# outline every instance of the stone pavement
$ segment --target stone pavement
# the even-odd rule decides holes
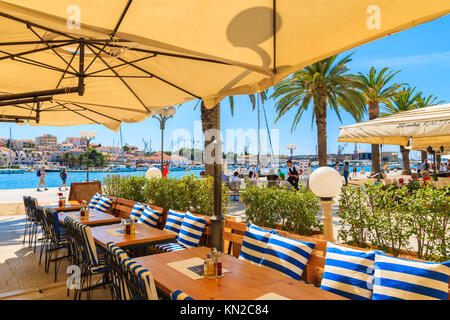
[[[34,254],[33,249],[29,248],[27,243],[23,245],[23,234],[25,219],[25,215],[4,216],[0,216],[0,299],[73,299],[73,295],[67,298],[67,293],[66,280],[68,276],[66,272],[68,263],[65,259],[59,268],[57,279],[58,283],[54,281],[54,263],[51,264],[49,274],[45,273],[43,264],[39,265],[39,246]],[[105,290],[101,288],[93,291],[93,299],[110,299],[109,287]]]

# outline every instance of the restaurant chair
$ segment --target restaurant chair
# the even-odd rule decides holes
[[[68,244],[68,248],[69,252],[68,254],[69,258],[69,265],[73,265],[80,266],[81,264],[81,253],[79,249],[78,248],[77,243],[75,238],[76,236],[75,222],[76,222],[72,217],[66,216],[64,220],[64,222]],[[68,286],[67,292],[67,296],[69,296],[70,291],[70,287]]]
[[[42,254],[47,251],[51,238],[50,229],[45,214],[45,210],[42,206],[37,206],[36,210],[37,216],[39,221],[42,221],[42,226],[43,234],[41,238],[40,253],[39,261],[39,265],[41,265],[42,259]],[[46,269],[47,264],[46,260],[44,264],[44,265]]]
[[[123,260],[129,259],[129,258],[126,252],[112,242],[107,242],[106,261],[106,265],[111,283],[111,295],[113,300],[128,300],[130,299],[127,287],[125,281],[125,269],[122,263]]]
[[[33,247],[33,251],[36,252],[37,240],[38,234],[41,229],[41,224],[38,219],[36,212],[37,205],[37,199],[32,197],[29,197],[29,202],[28,202],[30,213],[31,222],[29,232],[29,247]]]
[[[87,299],[91,299],[91,293],[92,289],[102,286],[105,288],[105,286],[108,282],[104,255],[102,251],[97,249],[89,226],[76,222],[75,227],[76,232],[75,239],[76,239],[78,248],[81,254],[81,261],[80,265],[81,269],[81,288],[76,290],[74,299],[81,299],[82,291],[87,291]],[[102,282],[92,285],[92,275],[102,274]]]
[[[171,299],[174,300],[196,300],[191,297],[187,295],[187,294],[180,290],[177,290],[171,293]]]
[[[66,230],[60,226],[58,212],[52,208],[44,209],[47,222],[49,227],[50,235],[50,240],[48,249],[46,251],[46,272],[48,272],[52,262],[54,263],[55,283],[57,280],[57,276],[58,270],[62,260],[68,259],[69,255],[69,244],[67,238]],[[59,250],[67,250],[67,254],[63,256],[59,256]],[[56,256],[53,259],[53,254]]]
[[[153,277],[150,270],[147,269],[138,264],[132,259],[126,259],[121,262],[125,267],[125,282],[128,289],[128,293],[131,300],[158,300],[158,296],[156,288]]]
[[[25,217],[24,233],[23,240],[23,244],[25,244],[26,238],[29,233],[31,229],[31,225],[33,222],[33,218],[31,214],[30,206],[29,201],[30,196],[23,196],[23,200],[24,204],[26,219]]]

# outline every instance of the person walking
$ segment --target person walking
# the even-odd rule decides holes
[[[46,187],[45,180],[45,176],[48,174],[45,171],[45,167],[43,166],[37,171],[37,175],[39,178],[39,183],[37,189],[37,191],[41,191],[40,188],[41,184],[43,185],[44,189],[45,190],[49,190]]]
[[[421,171],[422,167],[422,163],[419,162],[417,166],[417,174],[420,176]]]
[[[299,176],[303,173],[301,169],[297,166],[293,165],[292,161],[290,160],[289,160],[286,162],[288,167],[288,176],[287,180],[297,191],[299,190],[298,185],[299,180]]]
[[[355,178],[357,178],[357,165],[355,165],[357,164],[353,165],[353,173],[352,177]]]
[[[344,162],[343,170],[343,174],[345,181],[345,186],[349,185],[348,184],[349,170],[349,162],[347,161]]]
[[[62,179],[62,183],[60,187],[58,188],[61,192],[61,188],[64,186],[64,191],[68,190],[67,189],[66,181],[68,176],[69,176],[67,172],[67,168],[63,166],[61,169],[60,174],[60,178]]]

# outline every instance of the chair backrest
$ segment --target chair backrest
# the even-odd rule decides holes
[[[324,272],[327,241],[318,238],[302,236],[285,232],[287,231],[276,230],[279,235],[297,240],[315,243],[315,247],[307,263],[301,279],[316,286],[320,286]],[[225,230],[223,234],[223,239],[229,242],[229,250],[228,254],[231,254],[236,257],[239,257],[240,251],[242,244],[246,227],[246,222],[235,222],[227,220],[225,222]],[[363,251],[369,251],[369,249],[360,248],[344,244],[338,244],[341,246]],[[409,258],[409,260],[424,261],[419,259]],[[449,284],[449,300],[450,298],[450,282]],[[271,230],[268,228],[263,228],[264,229]]]
[[[121,262],[129,258],[126,252],[112,242],[107,242],[106,259],[106,266],[111,279],[112,293],[114,300],[129,300],[130,298],[126,284],[125,279],[125,271],[124,266]]]
[[[158,297],[153,277],[150,271],[138,264],[132,259],[126,259],[121,262],[125,267],[125,281],[130,299],[135,300],[158,300]]]
[[[56,241],[60,241],[61,239],[61,231],[59,221],[59,213],[55,210],[51,208],[48,208],[44,209],[46,220],[50,229],[50,233],[52,240]]]
[[[82,244],[82,245],[84,249],[84,253],[83,258],[88,265],[93,266],[98,266],[99,264],[99,260],[97,254],[96,247],[92,234],[90,227],[86,225],[79,223],[76,224],[77,231],[81,234]]]
[[[89,203],[91,199],[97,192],[101,193],[101,182],[99,181],[87,181],[85,182],[72,182],[70,187],[70,191],[68,200],[71,201],[79,201],[86,200],[87,203]]]
[[[194,299],[182,291],[180,290],[176,290],[171,293],[171,299],[174,300],[196,300]]]
[[[36,214],[36,209],[38,205],[37,199],[32,197],[29,197],[29,202],[30,216],[34,219],[38,220],[37,213]]]

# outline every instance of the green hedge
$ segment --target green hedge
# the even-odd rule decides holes
[[[318,231],[322,230],[321,222],[317,218],[317,213],[319,209],[318,198],[311,192],[302,187],[298,192],[293,189],[270,187],[260,187],[253,185],[248,185],[241,194],[241,198],[247,206],[246,215],[249,220],[258,225],[270,228],[276,228],[278,225],[283,230],[301,235],[311,235],[314,231]]]
[[[417,254],[420,259],[439,261],[447,261],[450,257],[450,208],[446,190],[441,190],[428,185],[423,186],[413,185],[406,187],[376,185],[372,183],[366,183],[363,188],[349,186],[343,189],[340,197],[338,214],[344,227],[339,232],[338,238],[346,243],[360,247],[366,247],[370,244],[380,249],[391,253],[396,256],[403,250],[411,251],[410,241],[415,241],[418,249]]]
[[[197,214],[211,216],[214,212],[213,180],[212,177],[201,179],[193,175],[187,175],[180,179],[168,178],[156,179],[148,179],[143,176],[130,176],[108,175],[103,181],[102,191],[108,195],[145,203],[151,203],[164,208],[184,211],[188,210]],[[229,189],[223,184],[223,195],[222,202],[223,212],[225,215],[229,199]]]

